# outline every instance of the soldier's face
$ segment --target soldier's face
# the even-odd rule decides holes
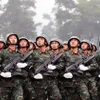
[[[17,37],[13,35],[9,37],[9,40],[11,44],[16,44],[17,42]]]
[[[88,48],[88,44],[86,43],[82,43],[81,47],[83,49],[81,50],[86,50]]]
[[[20,44],[21,47],[26,47],[27,45],[27,41],[25,40],[21,40],[19,44]]]
[[[73,38],[70,42],[71,47],[78,47],[79,45],[79,44],[78,40],[74,39]]]
[[[49,47],[48,45],[47,50],[50,50],[50,46]]]
[[[31,42],[30,45],[29,49],[31,50],[35,48]]]
[[[45,45],[45,39],[43,38],[38,38],[37,43],[38,46],[40,47]]]
[[[64,44],[63,47],[64,50],[68,50],[68,45],[66,44]]]
[[[54,50],[59,48],[59,43],[55,41],[51,43],[51,48]]]
[[[0,44],[0,49],[2,49],[4,45],[1,41]]]

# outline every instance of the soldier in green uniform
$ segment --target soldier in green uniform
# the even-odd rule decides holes
[[[19,86],[19,82],[15,80],[17,79],[15,77],[17,76],[13,76],[13,75],[15,68],[14,68],[16,65],[13,66],[12,70],[11,70],[4,72],[4,69],[7,65],[8,64],[14,60],[15,58],[19,56],[19,53],[17,51],[17,47],[19,39],[17,35],[13,33],[12,33],[7,37],[7,41],[6,43],[8,48],[6,50],[2,50],[4,51],[0,53],[0,60],[1,58],[0,63],[1,66],[0,79],[1,77],[0,82],[0,99],[3,100],[23,100],[23,91],[22,86],[20,89]]]
[[[69,41],[64,41],[63,46],[63,50],[65,51],[69,51],[68,42]]]
[[[61,50],[62,48],[63,43],[62,42],[60,39],[54,38],[56,39],[52,39],[50,42],[51,51],[55,57],[60,54],[63,53],[61,57],[58,59],[56,63],[53,64],[56,66],[56,69],[53,71],[58,72],[57,78],[56,78],[59,90],[60,90],[60,93],[62,97],[62,100],[68,100],[67,94],[65,90],[66,90],[65,87],[67,84],[65,84],[66,79],[63,77],[63,74],[65,70],[65,66],[69,65],[69,63],[70,59],[66,56],[65,57],[64,51]]]
[[[98,93],[97,88],[96,84],[97,86],[96,78],[95,80],[97,73],[98,65],[95,58],[93,59],[86,64],[84,65],[80,65],[80,69],[81,71],[82,67],[87,66],[88,70],[85,71],[84,69],[84,71],[82,79],[82,83],[80,87],[81,87],[80,92],[81,96],[83,93],[83,97],[87,97],[84,95],[87,94],[88,98],[85,100],[98,100]],[[87,40],[83,40],[81,43],[82,56],[85,57],[89,57],[93,54],[89,52],[89,51],[91,47],[89,46],[91,46],[90,42]]]
[[[81,79],[80,77],[81,75],[82,74],[78,73],[78,71],[71,71],[67,72],[63,75],[65,79],[64,78],[64,83],[67,85],[64,85],[65,89],[65,91],[66,95],[67,95],[65,100],[81,100],[81,99],[77,90],[78,89],[78,85]],[[69,52],[65,52],[65,53],[70,59],[70,64],[69,62],[70,65],[75,63],[76,62],[80,59],[82,58],[81,54],[79,50],[80,46],[80,41],[78,37],[74,36],[70,38],[68,42],[68,45],[70,49]],[[66,68],[68,67],[67,65]]]
[[[6,49],[6,45],[4,41],[0,40],[0,52],[2,52],[2,50]]]
[[[96,58],[99,68],[98,70],[97,81],[98,92],[99,100],[100,98],[100,52]]]
[[[21,83],[22,83],[24,94],[24,100],[34,100],[35,96],[35,92],[32,87],[31,82],[29,80],[28,76],[28,72],[29,66],[27,66],[28,64],[27,60],[28,58],[27,56],[27,59],[23,62],[21,62],[17,63],[17,65],[20,69],[21,67],[21,73],[25,73],[25,76],[23,77],[19,77]],[[18,45],[19,53],[20,51],[21,55],[25,56],[30,53],[29,48],[30,44],[29,46],[29,42],[25,37],[21,37],[23,38],[20,38]]]
[[[30,39],[29,44],[30,44],[29,51],[34,51],[36,48],[35,43],[31,40]]]
[[[29,65],[31,66],[30,69],[30,73],[33,73],[33,74],[29,75],[31,76],[31,79],[32,85],[35,90],[36,96],[37,94],[36,100],[46,100],[48,97],[48,100],[61,100],[61,96],[59,92],[59,90],[57,86],[55,81],[55,77],[50,75],[52,71],[48,71],[52,69],[48,69],[53,67],[50,65],[45,66],[46,68],[47,69],[40,71],[42,72],[36,73],[37,74],[33,75],[34,74],[35,70],[42,64],[47,60],[50,59],[51,55],[47,50],[48,43],[45,37],[41,36],[40,36],[36,38],[36,42],[38,49],[33,52],[33,54],[29,57],[31,57],[30,62],[33,62]]]

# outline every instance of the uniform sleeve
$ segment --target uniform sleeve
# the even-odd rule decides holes
[[[86,66],[90,66],[90,70],[88,71],[94,71],[98,70],[99,67],[97,62],[96,58],[93,58],[91,61],[86,64]]]
[[[4,52],[0,53],[0,71],[1,71],[3,67],[4,57],[3,53]]]

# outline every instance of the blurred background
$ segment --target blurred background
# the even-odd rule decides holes
[[[39,35],[43,35],[44,36],[49,40],[52,38],[59,38],[63,40],[63,41],[67,40],[72,36],[74,35],[79,37],[81,39],[88,39],[92,42],[93,42],[99,46],[100,36],[100,0],[0,0],[0,38],[5,40],[8,33],[14,32],[20,36],[26,37],[33,40]]]

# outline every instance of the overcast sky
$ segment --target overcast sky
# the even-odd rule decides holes
[[[51,11],[52,13],[52,8],[54,7],[55,1],[56,0],[36,0],[36,11],[37,15],[35,16],[34,20],[36,23],[40,22],[44,23],[42,24],[44,25],[48,23],[48,21],[43,19],[43,14],[46,14],[44,13],[51,15],[52,17]],[[1,0],[0,3],[3,4],[7,3],[9,1],[7,0]],[[78,0],[72,0],[77,4],[78,4]],[[89,1],[91,0],[86,0]]]
[[[42,34],[40,33],[43,26],[48,24],[49,21],[44,19],[43,18],[43,14],[45,14],[45,13],[50,15],[50,16],[54,15],[52,13],[52,8],[54,7],[55,1],[56,0],[36,0],[37,4],[36,2],[36,13],[37,13],[34,19],[34,20],[36,23],[41,22],[42,23],[42,27],[40,26],[41,27],[37,27],[37,33],[38,35]]]
[[[44,24],[43,16],[42,15],[46,13],[51,15],[52,9],[53,5],[54,7],[55,0],[35,0],[37,1],[36,6],[36,12],[37,14],[35,18],[36,22],[43,22]],[[45,23],[47,23],[46,20]]]
[[[44,25],[48,24],[49,21],[44,19],[43,18],[43,14],[45,14],[45,13],[50,15],[51,16],[52,16],[51,12],[52,14],[52,8],[54,7],[55,1],[56,0],[36,0],[36,16],[34,18],[35,23],[37,23],[41,22],[43,27]],[[7,3],[9,1],[7,0],[1,0],[0,2],[2,5]],[[38,33],[41,31],[42,27],[37,27]]]
[[[47,20],[43,20],[43,14],[46,13],[51,15],[52,9],[53,5],[54,7],[55,0],[36,0],[36,12],[37,14],[34,19],[36,23],[37,22],[44,22],[42,23],[46,24],[49,22]],[[8,0],[1,0],[0,2],[2,5],[8,2]]]

